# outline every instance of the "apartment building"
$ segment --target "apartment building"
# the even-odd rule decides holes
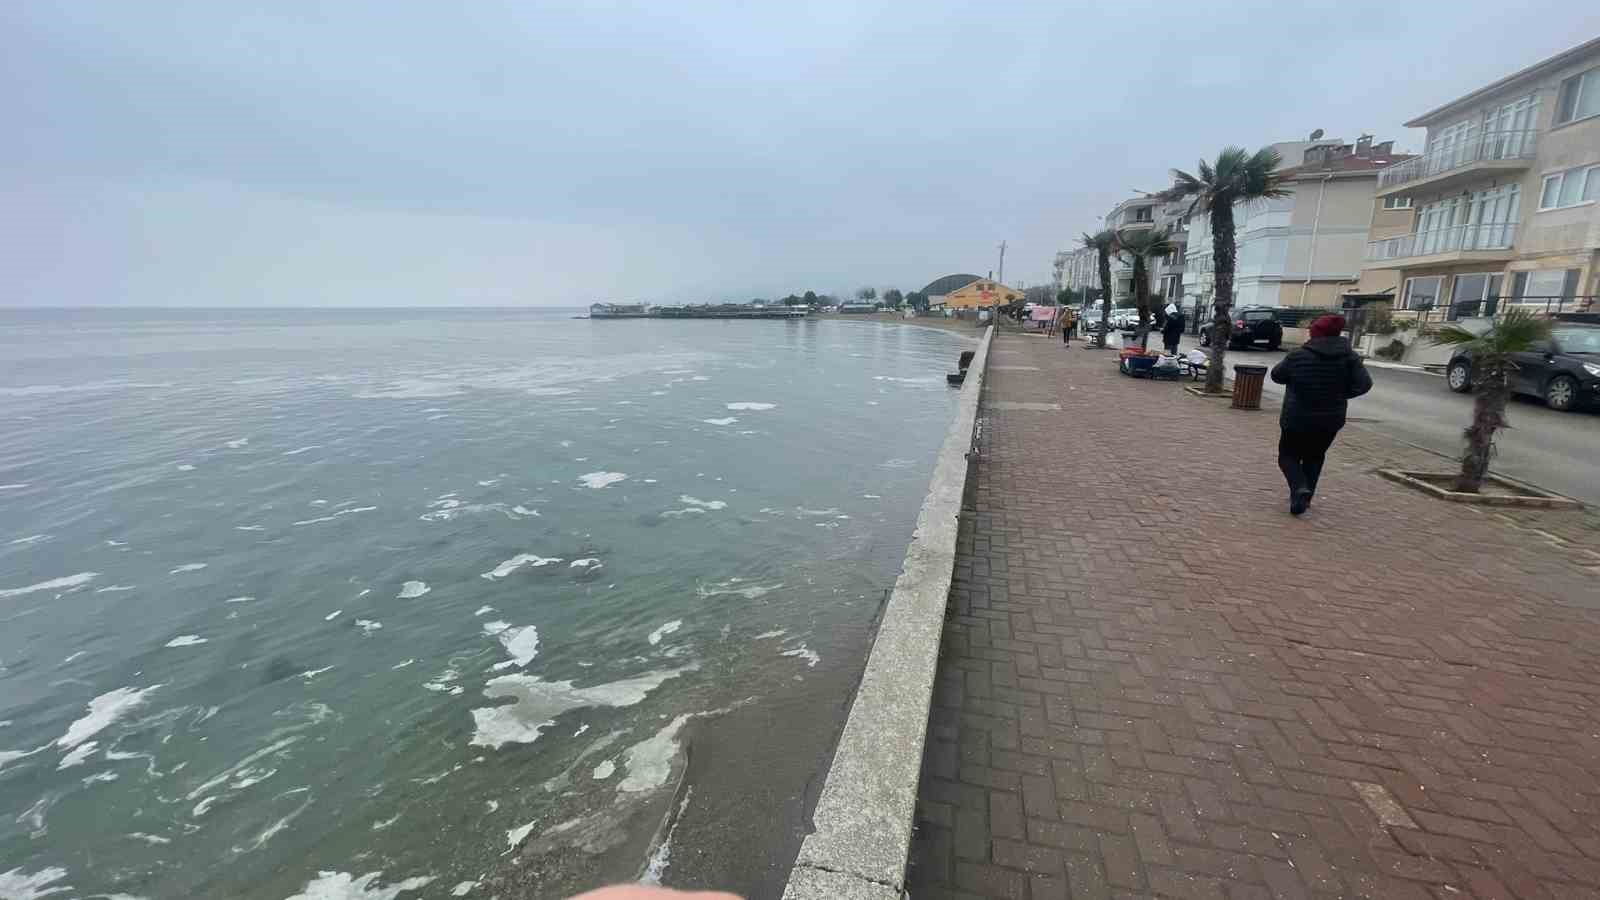
[[[1089,289],[1098,289],[1097,254],[1092,248],[1078,247],[1074,249],[1060,251],[1055,255],[1056,289],[1069,288],[1079,292]]]
[[[1235,306],[1332,308],[1340,305],[1343,294],[1355,289],[1362,276],[1366,248],[1374,218],[1374,199],[1382,173],[1412,157],[1393,153],[1393,141],[1376,142],[1367,134],[1351,144],[1335,138],[1272,144],[1284,160],[1278,171],[1290,190],[1288,197],[1235,205],[1236,233]],[[1199,216],[1188,241],[1187,272],[1192,298],[1206,308],[1213,302],[1213,263],[1212,238],[1208,216]]]
[[[1405,122],[1406,126],[1428,129],[1424,151],[1419,157],[1387,168],[1379,176],[1360,288],[1363,293],[1394,291],[1397,309],[1447,307],[1450,317],[1489,314],[1507,300],[1539,307],[1588,308],[1600,290],[1600,154],[1600,38],[1542,61]]]
[[[1154,300],[1179,302],[1184,294],[1185,250],[1188,240],[1190,218],[1187,203],[1167,203],[1149,194],[1119,202],[1104,218],[1104,227],[1120,232],[1149,229],[1162,233],[1177,249],[1160,259],[1151,260],[1147,267],[1150,295]],[[1133,298],[1133,272],[1131,259],[1116,254],[1112,259],[1113,301],[1119,304],[1130,303]]]

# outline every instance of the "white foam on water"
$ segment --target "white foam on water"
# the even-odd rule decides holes
[[[324,617],[324,621],[331,621],[333,620],[343,613],[341,608],[328,614]]]
[[[654,735],[628,748],[624,753],[627,774],[617,786],[618,793],[636,793],[660,788],[670,776],[672,762],[678,751],[677,735],[684,725],[692,718],[694,714],[680,714]]]
[[[492,571],[485,573],[481,573],[480,577],[489,580],[494,580],[507,577],[523,567],[528,566],[536,568],[557,564],[564,561],[560,558],[547,558],[534,554],[519,554],[511,558],[501,562]]]
[[[98,747],[98,742],[92,740],[81,744],[66,754],[57,766],[58,771],[84,764]]]
[[[401,590],[397,596],[398,599],[414,599],[425,595],[432,590],[425,582],[412,580],[404,582]]]
[[[589,730],[590,726],[588,723],[584,723],[575,730],[573,734],[574,737],[580,736],[584,733]]]
[[[242,531],[264,531],[264,526],[258,525],[248,525],[246,526],[235,526],[235,530]]]
[[[678,669],[648,672],[631,678],[585,688],[574,688],[571,681],[546,681],[537,676],[511,674],[489,679],[483,693],[489,699],[512,698],[518,701],[510,705],[473,709],[475,732],[470,745],[497,748],[508,743],[533,743],[544,730],[554,724],[555,717],[568,710],[589,706],[622,707],[636,705],[664,682],[694,668],[690,666]]]
[[[45,534],[36,534],[33,535],[9,541],[9,545],[25,545],[49,539],[51,535]]]
[[[242,438],[238,439],[227,441],[224,446],[231,449],[238,449],[247,446],[249,442],[249,438]]]
[[[6,765],[17,760],[29,757],[43,750],[50,745],[47,744],[30,751],[0,751],[0,771],[3,771]]]
[[[585,558],[572,561],[569,565],[569,568],[583,570],[589,573],[596,572],[605,567],[598,558]]]
[[[98,573],[90,572],[84,572],[73,575],[61,577],[18,588],[0,589],[0,598],[6,598],[24,595],[40,591],[77,589],[98,577]]]
[[[139,840],[152,845],[163,845],[172,844],[172,839],[152,834],[138,832],[126,834],[129,839]]]
[[[57,867],[48,867],[31,874],[24,873],[20,867],[0,873],[0,898],[7,900],[38,900],[45,897],[70,891],[71,887],[66,885],[50,886],[67,877],[67,870]]]
[[[198,645],[208,643],[207,639],[193,634],[176,636],[164,645],[166,648],[178,648]]]
[[[220,795],[206,797],[194,806],[191,811],[191,816],[197,818],[204,816],[215,803],[220,799]]]
[[[796,507],[796,511],[800,516],[813,517],[831,516],[841,513],[838,508],[830,508],[818,510]]]
[[[702,419],[701,421],[707,424],[719,426],[726,426],[734,424],[740,420],[736,417],[725,417],[714,419]]]
[[[593,489],[602,489],[612,484],[628,479],[627,473],[601,471],[588,473],[579,477],[579,481],[586,487]]]
[[[497,670],[514,666],[520,668],[525,667],[537,656],[540,642],[539,635],[536,627],[532,625],[517,627],[501,621],[488,622],[483,626],[485,634],[496,637],[504,647],[511,659],[492,667]]]
[[[329,666],[305,671],[301,673],[301,677],[309,681],[326,672],[331,670],[337,666],[331,665]]]
[[[66,665],[87,654],[87,651],[76,651],[63,659],[59,665]]]
[[[879,464],[880,468],[889,468],[894,469],[907,468],[915,465],[915,461],[907,459],[893,458]]]
[[[208,567],[208,563],[190,563],[178,566],[169,571],[169,575],[178,574],[202,570]]]
[[[475,483],[481,487],[487,487],[492,486],[498,483],[500,479],[494,479],[480,480]]]
[[[142,689],[123,687],[102,694],[90,700],[87,706],[87,714],[72,723],[64,734],[54,742],[57,746],[69,749],[75,747],[104,730],[119,719],[144,703],[147,695],[161,687],[161,683]]]
[[[109,770],[96,773],[81,779],[81,783],[86,787],[90,787],[98,783],[105,783],[118,780],[120,776],[115,772]]]
[[[231,604],[244,603],[250,602],[255,600],[255,596],[240,596],[227,599],[223,602]]]
[[[816,652],[809,650],[803,643],[796,648],[781,651],[779,655],[786,657],[796,657],[805,660],[809,668],[814,668],[820,661],[820,657]]]
[[[691,378],[692,381],[702,382],[711,380],[710,377],[701,375],[696,375]]]
[[[559,446],[566,448],[570,448],[573,442],[569,440],[563,440],[559,442]]]
[[[397,670],[405,668],[415,663],[417,659],[413,658],[408,658],[408,659],[391,667],[391,670]]]
[[[707,501],[698,499],[688,495],[680,495],[679,502],[695,507],[712,510],[720,510],[727,507],[726,501],[717,500]]]
[[[301,892],[285,900],[396,900],[401,893],[419,890],[436,880],[431,875],[408,878],[387,886],[377,882],[382,873],[372,872],[355,878],[347,873],[319,870],[318,877],[307,882]]]
[[[191,464],[180,464],[175,467],[179,471],[191,471],[195,470],[195,466]]]
[[[731,579],[725,582],[714,583],[708,587],[703,585],[697,587],[697,594],[703,598],[721,595],[734,595],[743,597],[749,600],[755,600],[784,587],[783,582],[770,585],[753,585],[746,587],[734,587],[733,585],[740,583],[740,579]]]
[[[770,410],[776,408],[777,404],[761,402],[733,402],[726,405],[726,409],[737,411],[761,411]]]
[[[451,896],[456,897],[460,897],[465,896],[477,887],[478,882],[474,881],[463,881],[456,884],[451,890]]]
[[[29,483],[11,483],[7,484],[0,484],[0,491],[7,490],[14,490],[23,489],[29,487]]]
[[[375,510],[379,508],[375,506],[368,506],[366,507],[358,507],[343,509],[329,515],[305,520],[296,521],[291,524],[295,526],[300,526],[330,521],[346,515],[360,513]]]
[[[647,479],[642,479],[643,483],[649,484],[653,484],[657,483],[657,479],[649,478],[645,478]]]
[[[754,640],[762,640],[780,637],[787,633],[785,629],[778,629],[776,630],[768,631],[755,636]]]
[[[322,445],[309,445],[285,452],[281,455],[288,456],[296,456],[316,449],[320,449]]]
[[[659,644],[663,637],[676,632],[682,627],[682,620],[674,620],[661,625],[649,634],[647,639],[649,644],[653,646]]]
[[[376,621],[363,619],[357,619],[355,624],[362,629],[364,636],[369,636],[374,632],[383,628],[382,624]]]
[[[403,814],[397,814],[391,818],[375,822],[371,825],[371,830],[376,831],[384,830],[390,827],[396,823],[402,818]]]
[[[491,813],[498,811],[500,804],[498,800],[488,800],[486,803],[487,811]]]
[[[297,809],[278,820],[258,834],[252,845],[251,850],[259,850],[274,837],[286,829],[290,823],[308,808],[312,801],[308,798]]]
[[[595,780],[604,780],[612,776],[616,770],[616,766],[613,760],[606,760],[595,766],[592,772],[592,778]]]
[[[475,611],[474,616],[482,616],[495,611],[495,607],[486,605],[481,607]]]
[[[104,593],[123,592],[135,590],[137,586],[129,585],[112,585],[97,589],[94,593]]]
[[[540,517],[540,513],[536,510],[527,508],[519,504],[512,507],[512,513],[521,516]]]
[[[683,509],[669,510],[663,511],[660,515],[666,518],[676,518],[688,515],[702,515],[706,513],[706,509],[696,508],[685,508]]]
[[[514,851],[531,833],[537,822],[530,822],[525,825],[507,831],[507,841],[510,849]]]
[[[686,789],[673,821],[661,843],[651,855],[639,880],[643,884],[659,886],[670,865],[672,842],[678,825],[682,818],[693,794],[693,785]]]
[[[881,499],[881,495],[872,494],[868,493],[861,496],[866,499]]]
[[[533,396],[563,396],[576,394],[580,392],[574,389],[556,388],[544,388],[534,387],[526,389],[526,393]]]
[[[372,592],[372,588],[366,588],[357,594],[357,599],[363,597]]]

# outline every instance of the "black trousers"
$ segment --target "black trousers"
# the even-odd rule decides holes
[[[1337,434],[1337,430],[1300,430],[1282,429],[1280,438],[1278,462],[1291,491],[1305,488],[1315,493],[1326,454]]]

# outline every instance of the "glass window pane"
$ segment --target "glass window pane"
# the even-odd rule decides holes
[[[1582,172],[1575,170],[1565,174],[1562,183],[1558,205],[1563,206],[1569,206],[1579,202],[1582,194],[1583,182]]]
[[[1600,166],[1588,168],[1587,172],[1585,189],[1583,195],[1583,200],[1600,200]]]
[[[1594,115],[1600,115],[1600,67],[1584,74],[1577,103],[1576,118],[1581,118]]]
[[[1559,90],[1555,120],[1556,124],[1560,124],[1570,121],[1575,117],[1576,101],[1581,80],[1581,76],[1574,76],[1563,81]]]
[[[1540,202],[1540,209],[1546,209],[1551,208],[1557,205],[1562,177],[1558,175],[1548,176],[1544,179]]]

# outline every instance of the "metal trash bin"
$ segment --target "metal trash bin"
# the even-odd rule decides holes
[[[1256,410],[1260,409],[1262,393],[1267,367],[1255,365],[1239,365],[1234,368],[1233,392],[1231,407],[1237,409]]]

